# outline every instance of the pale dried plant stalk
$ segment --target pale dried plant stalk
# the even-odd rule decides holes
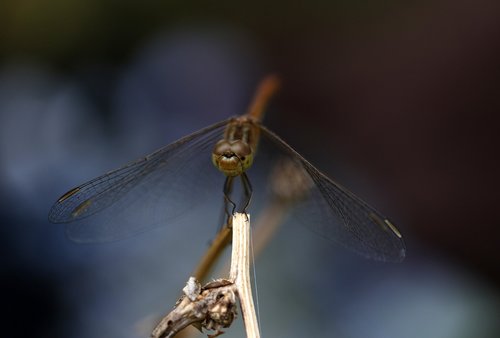
[[[253,300],[250,279],[250,215],[237,213],[233,217],[233,233],[230,275],[229,279],[220,279],[213,281],[202,287],[196,278],[191,276],[183,290],[184,294],[179,300],[172,311],[163,318],[150,335],[154,338],[171,338],[188,326],[192,325],[200,330],[203,328],[216,331],[213,335],[208,335],[209,338],[215,337],[223,333],[222,329],[230,326],[236,315],[236,299],[239,299],[246,331],[247,338],[260,338],[260,334]]]

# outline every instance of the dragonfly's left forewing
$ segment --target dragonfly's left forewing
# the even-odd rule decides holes
[[[262,141],[269,143],[277,149],[279,154],[302,168],[303,175],[307,176],[312,183],[304,199],[298,202],[294,208],[294,212],[303,224],[322,236],[335,241],[367,257],[385,261],[401,261],[405,255],[405,246],[401,234],[394,224],[378,211],[369,205],[354,194],[322,173],[270,130],[261,126]]]

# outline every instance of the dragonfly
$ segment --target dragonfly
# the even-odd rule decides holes
[[[263,80],[247,113],[243,115],[226,119],[184,137],[136,161],[91,180],[66,192],[53,205],[48,216],[51,223],[65,223],[67,236],[76,242],[99,242],[112,241],[132,236],[161,225],[175,223],[187,213],[191,213],[195,206],[213,201],[213,192],[222,186],[226,213],[233,213],[237,205],[246,212],[255,193],[253,187],[254,177],[262,177],[273,170],[273,163],[284,160],[294,164],[311,183],[305,196],[294,203],[292,217],[323,237],[334,241],[366,257],[378,260],[398,262],[404,260],[406,249],[401,233],[388,218],[346,188],[324,174],[273,132],[264,126],[261,121],[266,104],[279,85],[279,81],[276,76],[270,76]],[[236,178],[240,178],[243,198],[242,203],[236,204],[231,197]],[[256,174],[250,180],[248,173]],[[267,186],[263,181],[258,187]],[[256,189],[261,194],[263,189]]]

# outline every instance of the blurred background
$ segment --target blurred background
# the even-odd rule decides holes
[[[173,1],[3,0],[0,4],[0,175],[2,326],[3,337],[147,337],[157,319],[170,310],[214,231],[199,224],[195,232],[173,225],[110,244],[80,245],[66,239],[63,226],[49,224],[46,216],[53,202],[68,189],[152,151],[204,126],[245,111],[260,78],[273,71],[281,75],[284,86],[271,105],[264,123],[318,167],[388,215],[399,227],[407,243],[407,259],[401,264],[386,264],[365,260],[299,227],[285,226],[256,262],[262,332],[267,337],[428,337],[500,337],[500,214],[497,208],[499,188],[498,129],[500,103],[500,3],[495,0],[380,1],[372,0],[288,2],[284,1],[223,2]],[[241,320],[227,332],[227,337],[242,337]]]

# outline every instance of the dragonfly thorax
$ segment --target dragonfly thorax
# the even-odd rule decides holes
[[[253,150],[247,143],[241,140],[237,140],[231,141],[223,139],[216,144],[212,153],[212,161],[214,165],[228,176],[239,176],[251,166],[253,161]]]

